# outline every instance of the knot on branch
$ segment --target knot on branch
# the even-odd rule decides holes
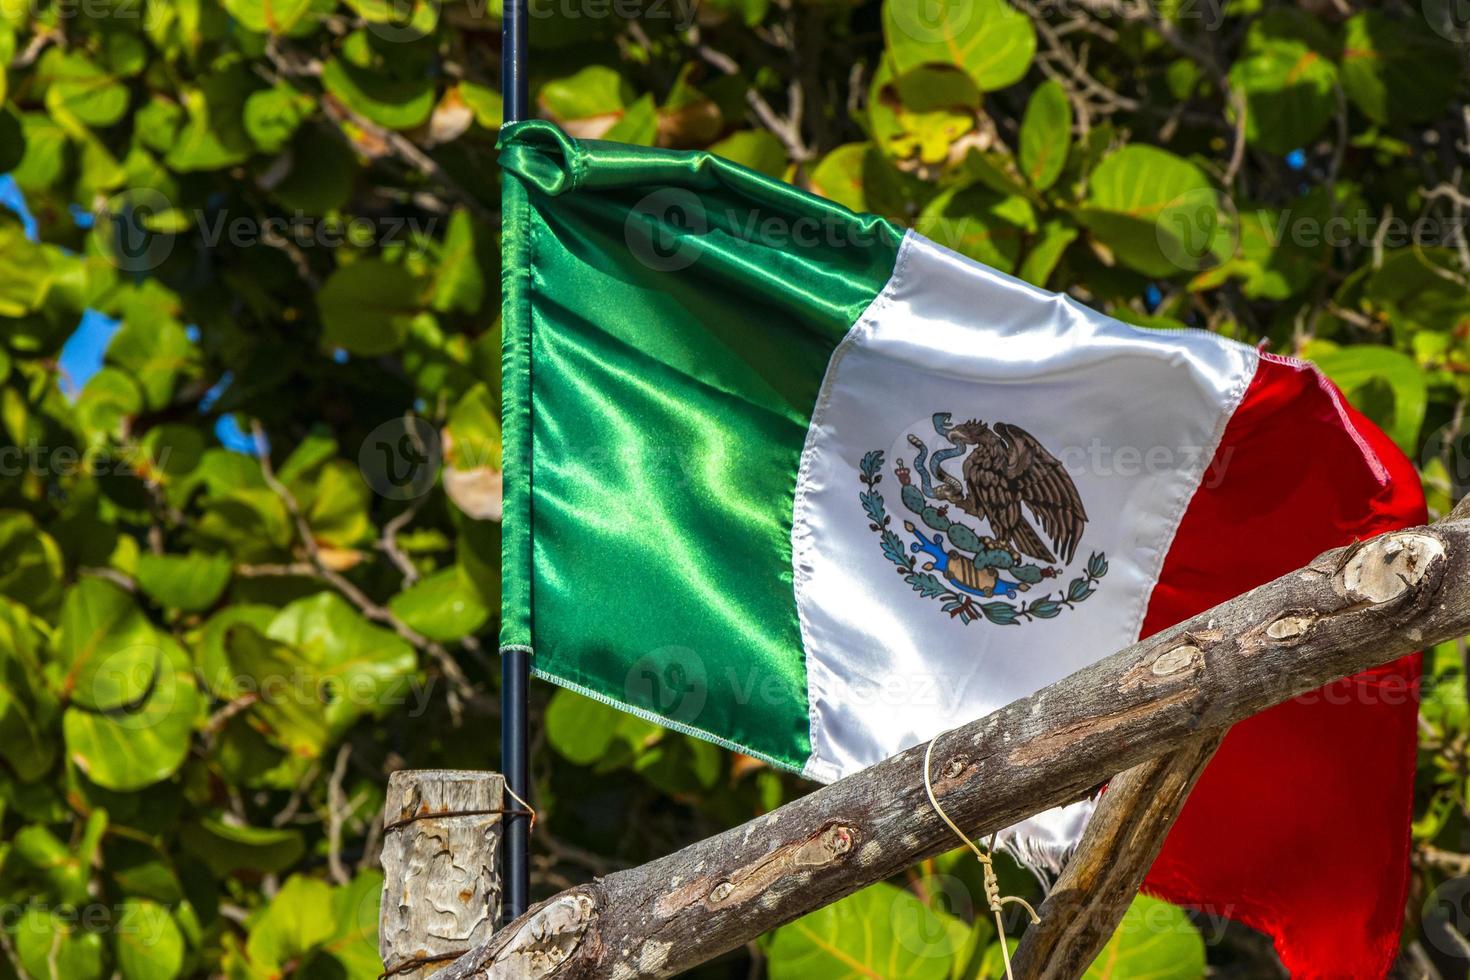
[[[1274,640],[1287,645],[1299,642],[1305,639],[1319,618],[1318,614],[1311,610],[1289,610],[1268,624],[1265,631],[1267,636]]]
[[[554,899],[530,914],[510,939],[495,952],[493,959],[474,975],[489,980],[541,980],[552,975],[573,954],[596,915],[597,903],[591,895],[583,892],[573,892]]]
[[[1420,586],[1446,556],[1446,546],[1438,536],[1423,530],[1414,530],[1383,535],[1361,544],[1348,555],[1337,573],[1335,583],[1336,590],[1351,602],[1378,605],[1400,599]]]
[[[736,905],[758,897],[773,888],[788,885],[795,875],[838,863],[853,850],[859,832],[855,827],[842,824],[831,824],[813,836],[783,845],[754,863],[717,882],[703,898],[707,907]],[[690,888],[686,887],[660,900],[659,907],[660,914],[669,914],[684,907],[684,900]]]
[[[1119,691],[1126,692],[1176,682],[1191,676],[1205,667],[1205,653],[1187,634],[1183,641],[1143,658],[1123,675],[1119,683]]]

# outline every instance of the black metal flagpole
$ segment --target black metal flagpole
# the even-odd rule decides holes
[[[502,756],[501,767],[513,799],[529,802],[528,713],[529,651],[511,648],[502,652]],[[526,118],[528,85],[525,70],[527,42],[527,0],[504,0],[502,23],[502,72],[503,122],[508,125]],[[509,812],[504,819],[504,907],[509,920],[525,912],[529,902],[529,815]]]

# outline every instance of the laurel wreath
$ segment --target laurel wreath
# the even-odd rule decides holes
[[[944,612],[966,624],[981,618],[998,625],[1015,625],[1037,619],[1051,619],[1083,602],[1094,594],[1100,581],[1109,570],[1105,554],[1095,552],[1090,555],[1083,574],[1070,582],[1065,591],[1057,594],[1048,593],[1036,599],[1014,603],[999,599],[981,602],[969,595],[952,590],[938,575],[918,569],[916,559],[905,546],[903,539],[889,527],[893,518],[887,513],[884,498],[877,489],[883,478],[884,452],[877,450],[865,454],[860,464],[860,479],[867,489],[859,494],[859,499],[870,521],[870,529],[878,533],[884,556],[896,566],[896,572],[922,597],[941,601]]]

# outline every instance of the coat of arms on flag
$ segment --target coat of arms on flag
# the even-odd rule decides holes
[[[859,464],[862,507],[880,541],[882,554],[917,594],[941,602],[943,611],[967,625],[981,618],[1002,626],[1055,617],[1089,598],[1108,569],[1105,553],[1093,552],[1084,563],[1083,573],[1058,589],[1037,589],[1037,595],[1021,596],[1064,575],[1076,555],[1088,518],[1077,487],[1062,462],[1028,431],[1013,423],[972,420],[953,425],[950,412],[932,415],[933,433],[948,445],[933,450],[921,435],[909,431],[904,437],[913,450],[912,467],[899,457],[892,468],[901,502],[909,513],[900,524],[908,540],[895,529],[880,488],[886,454],[881,449],[865,453]],[[944,468],[952,460],[958,473]]]

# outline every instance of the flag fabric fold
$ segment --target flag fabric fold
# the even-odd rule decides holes
[[[1140,330],[968,260],[928,240],[708,155],[569,139],[547,123],[525,122],[503,132],[506,500],[502,645],[531,648],[538,676],[818,780],[832,781],[1031,693],[1139,639],[1299,565],[1323,549],[1421,520],[1424,508],[1413,467],[1313,369],[1201,331]],[[1417,666],[1412,658],[1264,713],[1233,730],[1184,811],[1148,881],[1153,892],[1264,928],[1297,976],[1381,974],[1394,952],[1406,880]],[[1086,825],[1088,803],[1028,820],[1007,838],[1032,864],[1055,869]]]

